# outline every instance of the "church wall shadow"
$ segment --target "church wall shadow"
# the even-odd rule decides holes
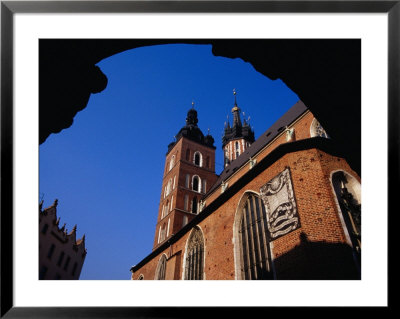
[[[361,277],[353,255],[353,250],[349,245],[340,243],[330,243],[321,241],[315,242],[310,241],[303,236],[300,244],[288,252],[274,259],[274,264],[277,280],[359,280]]]

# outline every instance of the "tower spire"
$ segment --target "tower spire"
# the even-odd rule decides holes
[[[233,123],[233,127],[238,127],[238,128],[242,126],[241,120],[240,117],[240,109],[237,105],[236,94],[237,94],[236,89],[233,89],[233,94],[235,99],[234,106],[232,109],[233,117],[234,115]]]

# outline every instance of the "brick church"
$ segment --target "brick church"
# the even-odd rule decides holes
[[[131,268],[132,280],[222,280],[297,279],[361,279],[361,181],[359,176],[347,163],[339,145],[334,142],[301,100],[292,106],[282,117],[256,140],[249,124],[241,118],[235,95],[232,123],[226,122],[222,142],[224,157],[224,169],[220,175],[215,174],[215,152],[214,139],[210,134],[204,135],[198,126],[197,111],[193,107],[187,112],[186,123],[176,135],[176,140],[168,145],[152,253]]]

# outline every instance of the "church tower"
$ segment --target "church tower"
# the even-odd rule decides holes
[[[215,173],[215,152],[214,139],[209,133],[205,136],[197,125],[198,121],[197,112],[194,108],[194,103],[192,103],[192,108],[188,111],[186,119],[186,125],[182,127],[176,136],[175,141],[169,144],[165,163],[158,216],[157,221],[153,250],[155,249],[183,227],[195,216],[201,211],[203,203],[202,198],[215,182],[218,177]]]
[[[236,97],[236,92],[234,89],[233,92],[235,99],[234,103],[234,107],[232,108],[233,120],[232,126],[230,126],[229,119],[225,125],[224,134],[222,140],[222,145],[224,156],[224,167],[228,166],[228,165],[247,149],[254,141],[254,133],[248,123],[244,118],[242,123],[240,116],[240,109],[237,104]]]

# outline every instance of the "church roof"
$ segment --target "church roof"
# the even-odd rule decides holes
[[[255,156],[260,150],[274,139],[278,135],[288,126],[300,116],[308,110],[304,103],[301,101],[299,101],[295,104],[280,118],[267,130],[243,153],[235,160],[228,165],[220,175],[218,179],[214,185],[210,189],[208,193],[212,192],[221,185],[222,182],[227,180],[232,174],[249,160],[249,158]]]
[[[232,108],[233,120],[232,126],[230,125],[229,120],[225,123],[224,134],[222,138],[222,148],[230,141],[237,139],[242,138],[250,142],[250,143],[254,142],[254,132],[248,124],[244,118],[243,120],[243,124],[240,115],[240,109],[237,104],[236,95],[236,90],[234,90],[234,94],[235,98],[234,107]]]
[[[192,105],[192,108],[188,111],[186,119],[186,125],[182,127],[175,137],[176,140],[168,145],[168,149],[167,154],[168,154],[177,142],[183,137],[187,138],[198,143],[215,149],[216,148],[213,144],[215,139],[209,134],[205,136],[204,135],[201,130],[197,125],[198,121],[197,112]],[[194,103],[191,104],[194,105]]]

